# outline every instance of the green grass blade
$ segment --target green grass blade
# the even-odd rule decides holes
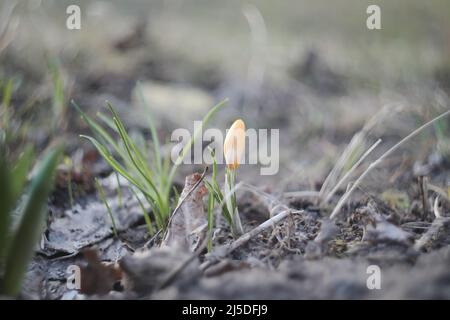
[[[0,146],[0,179],[2,186],[2,190],[0,193],[0,261],[3,261],[7,245],[6,243],[7,241],[11,218],[10,213],[11,209],[13,205],[12,186],[12,181],[9,168],[8,162],[6,156],[6,148],[2,143]]]
[[[101,112],[97,112],[97,117],[107,125],[110,129],[115,131],[116,132],[117,132],[117,128],[116,128],[114,123],[113,120],[108,117],[108,116]]]
[[[152,223],[150,218],[144,205],[136,192],[133,187],[130,187],[130,189],[137,200],[140,207],[143,213],[144,219],[146,223],[150,236],[152,236],[154,235],[154,231]]]
[[[47,198],[53,186],[53,175],[59,160],[60,155],[62,152],[62,146],[52,148],[40,163],[36,174],[32,179],[27,200],[23,209],[22,218],[14,235],[13,234],[11,245],[8,251],[5,270],[3,288],[4,293],[11,296],[15,296],[20,292],[22,280],[34,251],[35,246],[41,236],[47,215]]]
[[[10,114],[9,116],[9,109],[12,95],[13,87],[13,79],[10,79],[6,84],[3,89],[3,92],[2,105],[4,109],[3,114],[2,125],[3,123],[3,128],[7,129],[8,127]]]
[[[113,217],[112,211],[107,201],[106,196],[104,192],[104,190],[98,180],[98,178],[95,178],[95,183],[101,199],[104,204],[106,208],[112,224],[113,232],[115,237],[118,238],[118,234],[114,216]]]
[[[143,189],[143,186],[136,180],[130,175],[129,175],[121,164],[116,160],[114,158],[109,152],[106,147],[105,147],[93,137],[82,135],[79,137],[84,138],[91,142],[100,154],[108,163],[112,168],[129,181],[133,184],[140,189]]]
[[[208,197],[208,211],[207,209],[208,217],[208,252],[211,252],[212,248],[212,233],[214,221],[214,196],[212,190],[210,190]]]
[[[113,115],[113,120],[121,138],[124,143],[129,159],[132,163],[141,176],[146,182],[154,193],[153,197],[156,201],[159,209],[165,216],[169,214],[169,207],[167,201],[164,201],[164,197],[162,197],[153,180],[152,179],[152,175],[150,170],[145,163],[141,154],[137,149],[135,145],[131,140],[122,123],[119,116],[110,103],[108,103],[108,107],[109,107]]]
[[[94,120],[81,110],[81,108],[73,101],[72,100],[72,104],[80,114],[84,121],[87,123],[91,130],[95,135],[97,139],[97,140],[101,140],[103,144],[107,144],[111,145],[114,149],[116,153],[120,154],[123,152],[122,151],[118,145],[109,133],[105,130]]]
[[[61,76],[60,68],[57,61],[52,61],[49,57],[48,62],[48,68],[51,74],[52,79],[53,91],[52,103],[53,111],[52,124],[52,128],[55,132],[61,124],[64,119],[66,112],[65,94],[64,89],[65,91],[63,78]]]
[[[172,167],[171,172],[170,170],[168,181],[170,185],[172,182],[178,167],[182,162],[188,153],[189,153],[192,146],[197,139],[200,134],[202,130],[202,127],[207,125],[213,115],[221,109],[228,101],[228,99],[224,99],[211,109],[202,120],[202,126],[198,128],[197,128],[188,144],[185,145],[181,153]]]
[[[5,107],[9,106],[11,101],[13,89],[13,79],[9,79],[3,89],[3,96],[2,103]]]
[[[228,224],[232,225],[231,224],[232,222],[232,218],[228,211],[227,207],[222,205],[224,197],[219,187],[214,185],[214,183],[211,183],[207,181],[205,181],[205,183],[208,189],[213,193],[215,200],[222,208],[222,214],[226,220]]]
[[[123,206],[123,198],[122,193],[120,180],[119,175],[117,171],[114,171],[115,177],[116,177],[117,187],[117,191],[119,208],[122,208]]]
[[[83,119],[88,125],[96,137],[97,143],[94,143],[91,139],[91,141],[101,154],[104,158],[104,155],[102,151],[103,149],[107,150],[108,158],[104,159],[116,170],[110,161],[116,161],[113,159],[109,159],[110,156],[112,158],[108,150],[105,146],[107,145],[112,146],[116,154],[120,156],[123,161],[126,168],[132,167],[133,165],[129,160],[124,147],[123,149],[112,137],[100,124],[83,112],[79,106],[72,100],[72,104],[80,114]],[[112,120],[108,119],[107,125],[112,129],[117,132],[117,129],[114,124]],[[133,178],[134,182],[130,181],[129,176],[127,177],[120,172],[119,173],[125,177],[131,182],[137,186],[140,184]],[[126,170],[123,168],[123,173]],[[88,136],[82,136],[86,138]],[[107,117],[103,115],[103,117]]]
[[[216,201],[220,204],[223,202],[224,197],[217,181],[217,160],[215,156],[215,152],[212,148],[208,147],[210,153],[213,160],[212,170],[212,174],[211,183],[209,189],[212,190],[214,196]],[[230,224],[232,223],[232,217],[229,212],[226,206],[222,206],[222,215],[225,217],[226,221]]]
[[[114,158],[104,146],[98,142],[95,138],[89,136],[81,135],[79,136],[90,141],[98,151],[100,154],[108,163],[112,168],[134,185],[145,195],[153,199],[154,195],[149,194],[147,190],[139,182],[126,172],[122,165],[118,162]]]
[[[155,124],[151,115],[149,111],[149,125],[153,143],[154,149],[154,156],[157,170],[161,173],[162,167],[162,158],[160,152],[160,143]],[[138,81],[137,86],[138,90],[138,94],[142,104],[145,106],[147,110],[151,110],[150,109],[144,96],[143,93],[141,84]]]
[[[118,132],[123,142],[130,160],[135,165],[137,170],[141,173],[143,177],[147,180],[151,179],[152,174],[138,149],[136,147],[134,143],[129,136],[119,116],[111,104],[108,101],[107,104],[113,115],[113,121]],[[149,182],[153,184],[153,181],[149,181]]]
[[[172,189],[173,190],[174,198],[173,196],[173,201],[174,203],[178,203],[180,198],[180,195],[176,187],[174,185]]]
[[[145,165],[143,165],[139,159],[139,157],[135,158],[136,153],[135,146],[129,138],[127,134],[121,126],[119,121],[115,117],[114,121],[115,121],[121,137],[124,142],[125,147],[129,157],[134,166],[141,176],[147,183],[153,191],[158,202],[161,203],[162,201],[161,197],[150,175],[145,173]]]
[[[12,191],[12,195],[14,203],[15,203],[19,196],[23,191],[27,178],[28,173],[31,167],[34,157],[34,150],[33,146],[29,144],[26,147],[24,151],[19,158],[16,165],[12,170],[12,174],[11,174],[14,178],[11,182]]]

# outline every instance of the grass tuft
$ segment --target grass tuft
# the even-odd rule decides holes
[[[191,139],[184,147],[174,164],[170,165],[169,159],[161,156],[159,140],[154,123],[150,117],[149,123],[153,141],[153,162],[147,153],[141,152],[134,139],[131,138],[119,115],[111,104],[107,102],[108,107],[112,117],[108,118],[105,114],[99,117],[107,128],[83,112],[77,104],[73,102],[74,106],[93,132],[93,136],[80,135],[93,144],[100,154],[113,169],[117,173],[130,182],[143,196],[150,206],[154,221],[158,230],[164,229],[172,210],[171,201],[171,193],[173,186],[173,180],[179,166],[188,154],[194,142],[201,133],[201,129],[196,131]],[[207,124],[215,113],[228,101],[225,99],[210,110],[203,119],[203,126]],[[112,129],[119,138],[118,143],[108,131]],[[151,219],[146,219],[149,230],[153,230],[153,226],[149,224]],[[141,98],[144,104],[144,99],[141,93]]]

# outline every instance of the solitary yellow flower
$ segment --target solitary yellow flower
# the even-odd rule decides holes
[[[228,131],[225,138],[224,145],[224,153],[226,164],[229,169],[234,170],[238,168],[241,162],[245,152],[245,124],[242,119],[237,119],[232,125]]]

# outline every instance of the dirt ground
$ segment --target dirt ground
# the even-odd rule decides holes
[[[65,154],[75,165],[58,169],[57,185],[50,198],[47,226],[23,284],[22,298],[48,299],[450,299],[450,120],[446,117],[400,146],[361,182],[333,220],[329,216],[343,194],[373,161],[418,127],[450,108],[450,7],[446,1],[381,1],[383,29],[370,32],[365,26],[367,1],[285,1],[276,6],[272,1],[212,1],[132,1],[126,6],[123,2],[79,1],[83,16],[81,31],[65,29],[65,8],[70,2],[32,1],[5,1],[1,14],[14,7],[9,26],[0,38],[0,78],[14,78],[15,86],[12,102],[21,116],[14,125],[27,130],[14,147],[29,141],[42,151],[54,139],[65,139]],[[230,102],[213,117],[210,126],[224,130],[237,118],[245,119],[248,128],[280,129],[279,173],[261,177],[258,164],[239,167],[239,180],[246,184],[238,193],[238,206],[246,233],[287,208],[290,212],[286,218],[255,236],[231,252],[224,253],[234,241],[227,223],[220,217],[215,228],[212,253],[202,251],[195,255],[175,248],[158,248],[162,235],[149,236],[140,205],[125,179],[120,181],[94,148],[78,136],[90,131],[70,103],[73,99],[87,114],[106,113],[105,100],[111,101],[131,131],[141,132],[150,140],[144,109],[136,101],[136,81],[141,81],[162,141],[168,141],[175,128],[191,128],[216,103],[226,97]],[[365,150],[382,138],[381,143],[324,204],[316,198],[352,139],[360,139]],[[63,82],[65,107],[59,117],[54,117],[51,63],[58,65]],[[94,177],[99,178],[116,221],[119,237],[115,237],[107,211],[95,188]],[[72,265],[82,266],[82,292],[67,287],[68,267]],[[204,165],[182,165],[174,183],[180,193],[187,175],[203,171]],[[381,289],[368,289],[368,266],[378,266],[381,273]],[[337,182],[336,176],[323,191],[328,195]],[[49,118],[57,120],[56,130],[50,131]],[[160,148],[168,153],[172,145],[168,142]]]

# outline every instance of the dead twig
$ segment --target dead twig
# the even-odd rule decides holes
[[[159,235],[162,231],[162,229],[159,229],[161,230],[157,230],[159,231],[145,243],[142,248],[148,248],[146,249],[150,248],[151,243],[154,242]]]
[[[267,220],[258,226],[242,236],[233,242],[229,247],[227,251],[227,255],[233,251],[247,242],[251,239],[267,229],[271,227],[275,227],[279,223],[295,211],[289,209],[278,214]],[[294,213],[300,213],[304,211],[296,211]]]
[[[449,228],[450,226],[450,218],[442,217],[435,219],[432,224],[428,231],[426,232],[415,242],[414,247],[415,250],[420,251],[424,249],[426,247],[432,245],[432,243],[436,242],[439,237],[439,234],[444,230]]]
[[[427,177],[422,175],[418,177],[419,191],[422,202],[422,208],[423,210],[422,215],[422,219],[425,220],[428,215],[428,194],[427,181]]]
[[[220,252],[219,256],[224,257],[226,256],[238,248],[246,243],[251,239],[255,237],[267,229],[271,227],[275,227],[275,226],[293,213],[299,214],[305,212],[302,210],[294,210],[288,209],[283,211],[269,219],[264,222],[250,231],[243,235],[226,247],[224,251]],[[204,262],[200,267],[203,271],[215,263],[209,259],[208,261]],[[217,251],[221,251],[220,249]]]

